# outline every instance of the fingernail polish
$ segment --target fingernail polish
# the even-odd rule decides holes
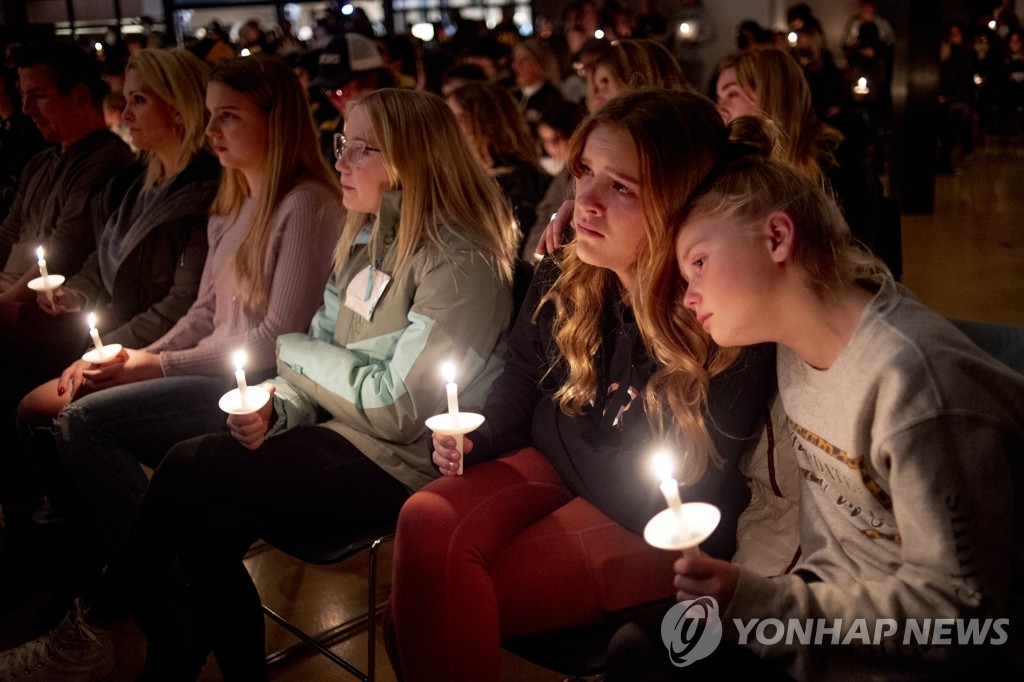
[[[64,395],[65,391],[66,391],[65,387],[59,387],[58,390],[58,395],[60,396]]]

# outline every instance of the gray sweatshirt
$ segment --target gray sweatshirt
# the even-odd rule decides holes
[[[779,391],[789,418],[803,482],[800,532],[803,555],[795,573],[766,579],[743,568],[735,595],[723,617],[728,632],[761,656],[781,662],[799,679],[900,679],[956,673],[956,665],[972,671],[975,659],[1007,659],[1004,670],[1021,669],[1022,645],[1009,627],[1022,622],[1022,578],[1024,574],[1024,463],[1024,378],[984,354],[955,328],[887,278],[867,308],[847,347],[828,370],[816,370],[781,345],[778,352]],[[774,625],[758,638],[748,619],[779,619],[790,635],[771,645]],[[806,619],[825,619],[813,632],[825,643],[803,645],[791,625],[806,627]],[[995,646],[965,645],[959,633],[973,617],[986,634],[975,639]]]

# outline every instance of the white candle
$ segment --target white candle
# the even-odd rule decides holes
[[[660,489],[666,500],[669,508],[675,517],[680,535],[682,534],[685,527],[683,515],[682,503],[677,480],[673,478],[673,467],[671,459],[665,452],[659,451],[654,458],[654,469],[661,481]]]
[[[245,351],[240,349],[233,354],[233,360],[236,368],[235,375],[240,398],[240,405],[243,410],[247,409],[247,385],[244,370],[244,366],[246,359]]]
[[[693,28],[690,23],[686,22],[682,22],[679,27],[679,31],[683,38],[690,38],[693,32]]]
[[[44,285],[47,285],[48,274],[46,262],[42,245],[40,245],[36,251],[40,273],[41,276],[44,280]]]
[[[867,79],[864,77],[860,77],[857,82],[857,84],[853,88],[854,93],[862,95],[869,94],[870,90],[867,84]]]
[[[103,351],[103,345],[96,327],[96,318],[95,313],[90,312],[87,319],[90,330],[90,335],[98,354],[102,357]]]
[[[458,422],[459,409],[457,393],[457,386],[455,379],[454,367],[452,363],[448,362],[443,365],[443,371],[446,382],[446,386],[448,410],[456,427]]]

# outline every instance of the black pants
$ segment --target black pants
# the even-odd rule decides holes
[[[154,475],[128,539],[104,574],[97,591],[88,601],[96,615],[106,619],[131,614],[146,634],[151,654],[147,656],[147,669],[167,679],[193,679],[211,647],[226,680],[266,680],[263,618],[258,593],[241,560],[252,543],[260,537],[289,546],[341,545],[372,530],[393,525],[409,491],[341,436],[323,427],[307,425],[270,439],[254,452],[244,448],[229,435],[211,435],[185,441],[173,447]]]

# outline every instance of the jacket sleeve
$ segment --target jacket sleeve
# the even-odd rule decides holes
[[[197,298],[200,282],[208,251],[205,222],[201,216],[189,216],[185,221],[191,224],[184,247],[178,257],[178,265],[175,269],[172,284],[165,297],[155,302],[145,310],[134,316],[110,334],[111,343],[118,343],[131,348],[139,347],[161,336],[183,317]],[[172,226],[166,225],[157,229],[173,230]]]
[[[302,390],[345,426],[397,444],[410,444],[422,438],[426,419],[445,410],[445,394],[439,368],[446,359],[456,363],[460,384],[472,396],[474,383],[486,372],[492,353],[504,337],[511,306],[511,296],[508,285],[501,283],[489,264],[479,256],[467,251],[453,253],[450,259],[442,256],[426,259],[407,275],[416,278],[404,328],[342,347],[302,334],[288,334],[279,339],[279,369],[284,377],[291,375]],[[482,291],[490,281],[492,291]],[[402,291],[398,285],[392,294]]]
[[[534,317],[539,303],[559,274],[552,258],[545,258],[532,281],[509,338],[503,370],[492,386],[483,410],[485,421],[479,430],[468,436],[475,446],[466,456],[465,465],[469,466],[492,459],[512,451],[532,444],[532,425],[534,409],[542,397],[541,381],[550,361],[546,347],[550,341],[549,310]]]

